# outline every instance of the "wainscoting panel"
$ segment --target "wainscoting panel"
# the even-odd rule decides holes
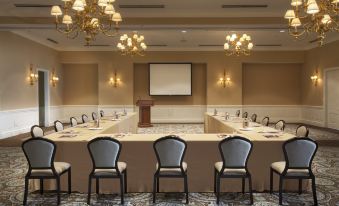
[[[204,114],[206,111],[206,106],[204,105],[156,105],[152,107],[151,114],[151,119],[152,123],[202,123],[204,120]],[[136,108],[136,111],[138,111],[138,108]]]
[[[124,109],[129,113],[134,112],[135,108],[134,107],[136,106],[132,105],[99,105],[98,107],[98,111],[103,110],[106,116],[110,116],[114,114],[114,112],[116,112],[120,113],[124,111]]]
[[[29,131],[31,126],[38,124],[38,108],[24,108],[26,109],[8,110],[4,111],[0,111],[0,139],[15,135]]]
[[[70,117],[75,117],[80,122],[82,122],[82,117],[81,119],[82,114],[85,114],[90,118],[88,119],[92,119],[92,112],[97,112],[98,114],[98,105],[64,105],[63,108],[63,117],[62,121],[65,122],[70,122]]]
[[[301,122],[306,124],[318,126],[323,127],[325,126],[325,114],[324,107],[322,106],[312,106],[304,105],[302,106],[301,107],[301,111],[302,115]]]

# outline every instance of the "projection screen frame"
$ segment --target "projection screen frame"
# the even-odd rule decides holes
[[[149,63],[148,64],[148,84],[149,96],[184,96],[182,97],[187,96],[192,96],[193,94],[193,77],[192,64],[194,63],[190,62],[151,62]],[[150,85],[151,87],[150,77],[151,73],[150,75],[150,68],[151,64],[189,64],[190,66],[190,71],[191,75],[190,73],[191,81],[191,91],[190,95],[183,94],[183,95],[178,94],[174,95],[151,95],[151,90]]]

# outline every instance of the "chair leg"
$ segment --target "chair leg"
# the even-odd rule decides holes
[[[270,194],[274,193],[273,192],[273,171],[271,167],[270,172]]]
[[[214,169],[214,193],[216,193],[216,177],[217,173],[216,169]]]
[[[250,204],[253,205],[253,196],[252,185],[252,181],[251,176],[250,174],[248,178],[249,186],[250,200]]]
[[[124,173],[124,185],[125,193],[127,193],[127,168]]]
[[[184,178],[184,188],[186,195],[186,204],[189,204],[189,199],[188,194],[189,196],[188,191],[188,186],[187,175],[185,175]]]
[[[44,185],[44,180],[42,179],[40,179],[40,194],[42,195],[44,190],[43,183]]]
[[[71,187],[72,189],[71,176],[71,167],[68,172],[68,192],[70,195],[72,191]]]
[[[157,179],[156,183],[157,183],[156,189],[157,193],[159,193],[160,187],[160,179],[158,176]]]
[[[283,182],[283,178],[284,177],[280,176],[279,181],[279,205],[282,205],[282,192]]]
[[[96,194],[99,195],[99,179],[100,178],[96,177]]]
[[[245,178],[242,178],[242,194],[246,193],[245,192]]]
[[[156,192],[157,182],[157,178],[154,174],[153,183],[153,203],[157,202],[156,201]]]
[[[315,177],[312,177],[312,190],[314,202],[314,205],[317,206],[318,204],[316,190]]]
[[[60,183],[60,177],[58,177],[56,178],[57,186],[57,205],[59,205],[61,201],[60,200],[60,188],[61,190]]]
[[[120,179],[120,190],[121,200],[121,204],[124,204],[124,190],[125,192],[124,187],[124,178],[121,174]]]
[[[26,176],[25,179],[25,185],[24,194],[23,205],[26,205],[27,201],[28,191],[29,180]]]
[[[220,178],[218,173],[217,176],[217,189],[216,187],[217,191],[216,195],[217,197],[217,204],[219,204],[220,198]]]
[[[302,194],[302,179],[299,179],[299,195]]]
[[[88,193],[87,204],[90,205],[91,191],[91,184],[92,180],[90,175],[89,177],[88,188]]]

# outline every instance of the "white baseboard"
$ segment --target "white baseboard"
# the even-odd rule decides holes
[[[271,122],[274,122],[283,119],[288,122],[294,123],[298,122],[318,126],[324,126],[324,110],[322,106],[292,105],[156,105],[152,107],[151,116],[152,123],[203,123],[205,111],[212,112],[216,109],[220,112],[227,112],[234,114],[239,109],[242,111],[246,111],[250,114],[257,113],[259,122],[264,116],[269,116]],[[38,123],[38,107],[34,108],[29,108],[13,110],[0,111],[0,139],[26,132],[28,132],[31,126]],[[103,109],[106,114],[113,114],[114,111],[120,112],[125,108],[129,112],[138,112],[138,108],[134,105],[62,105],[58,106],[51,106],[49,110],[49,124],[52,125],[55,120],[59,120],[63,122],[69,122],[69,118],[73,116],[77,118],[81,122],[81,115],[86,114],[90,117],[92,112],[98,112]]]

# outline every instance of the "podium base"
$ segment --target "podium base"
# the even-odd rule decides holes
[[[139,121],[138,126],[138,127],[143,128],[149,127],[153,127],[153,125],[149,123],[140,123]]]

